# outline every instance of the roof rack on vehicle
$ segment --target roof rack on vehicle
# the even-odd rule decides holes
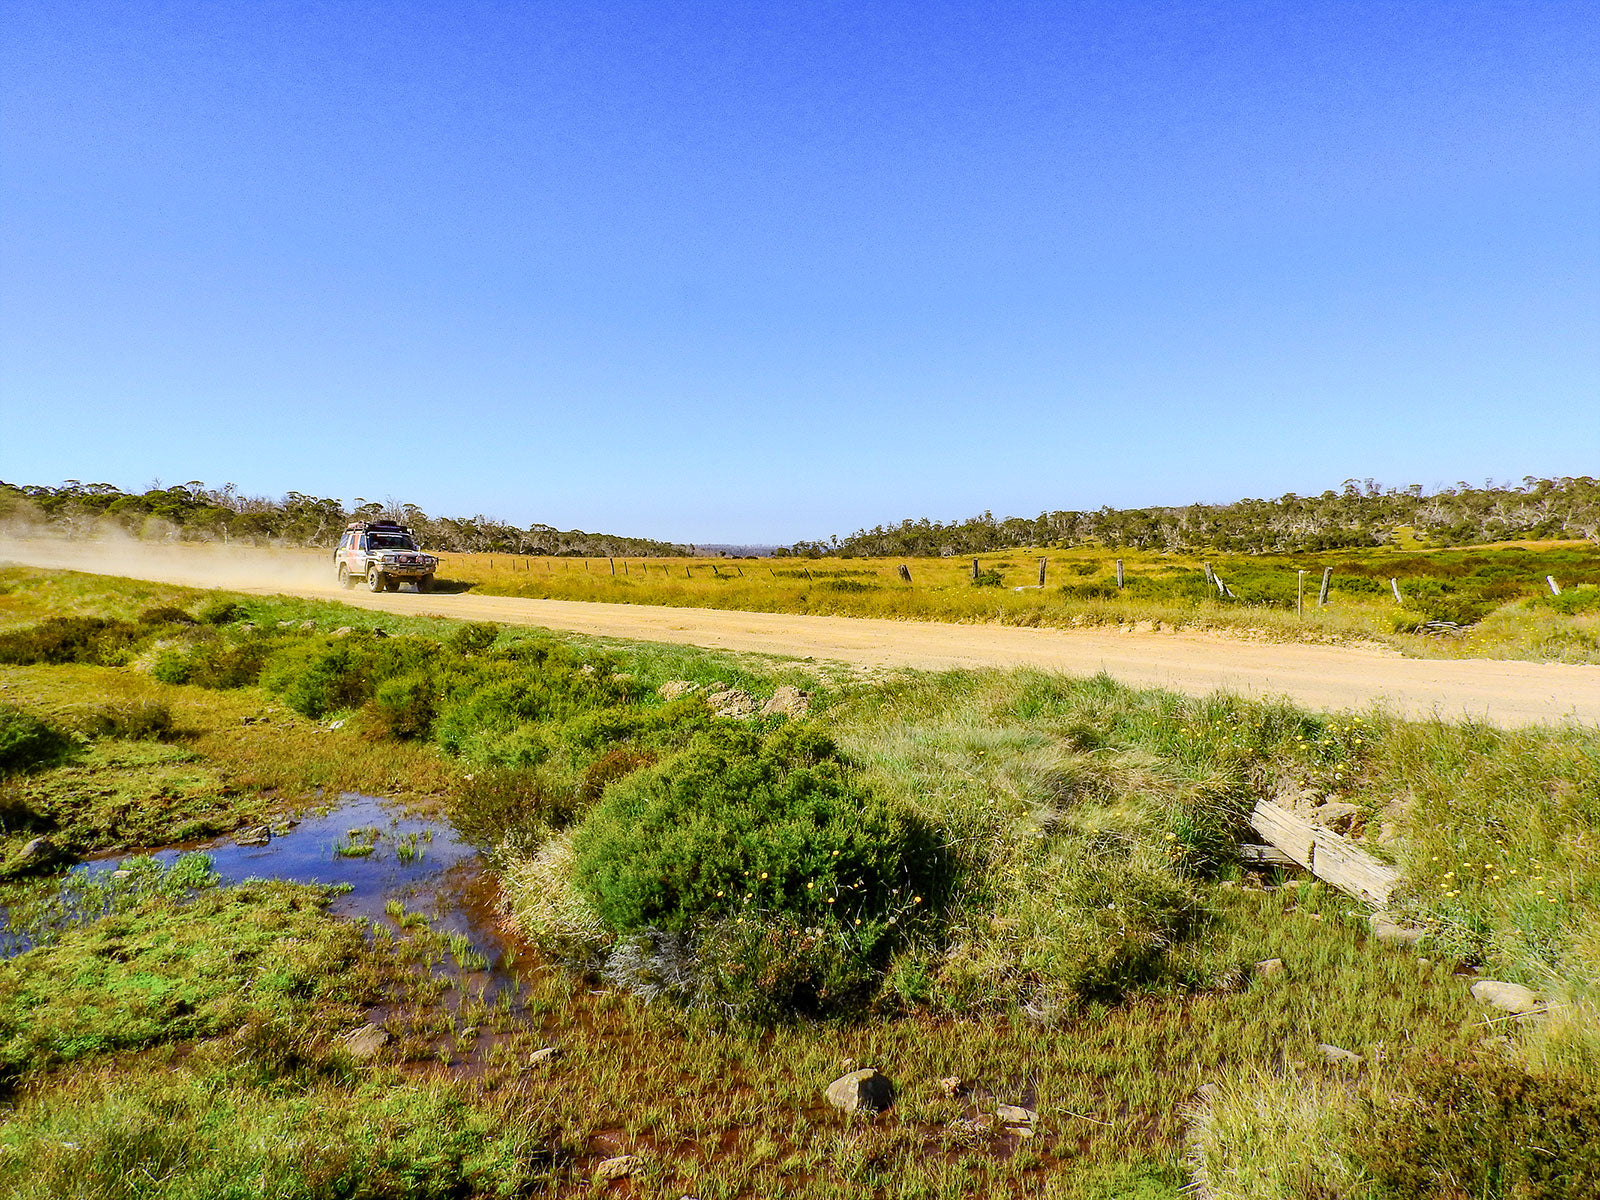
[[[388,520],[379,520],[373,521],[357,520],[347,524],[346,531],[366,531],[379,529],[394,530],[410,533],[410,528],[394,521]]]

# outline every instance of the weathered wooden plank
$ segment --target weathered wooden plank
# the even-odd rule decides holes
[[[1396,869],[1367,853],[1348,840],[1271,801],[1258,801],[1252,814],[1252,824],[1265,841],[1286,859],[1309,869],[1315,876],[1348,893],[1380,906],[1386,904],[1402,878]],[[1241,847],[1241,856],[1247,861],[1271,861],[1251,858],[1247,847]]]
[[[1398,870],[1363,851],[1341,836],[1320,828],[1315,831],[1311,869],[1317,877],[1347,892],[1380,906],[1387,904],[1401,877]]]
[[[1289,855],[1271,845],[1259,845],[1245,843],[1238,846],[1241,860],[1248,864],[1283,866],[1300,866]]]
[[[1312,822],[1272,802],[1263,800],[1257,803],[1252,814],[1251,824],[1263,838],[1294,862],[1309,869],[1312,865],[1314,835],[1317,828]]]

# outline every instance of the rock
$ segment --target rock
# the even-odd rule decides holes
[[[1472,984],[1470,989],[1474,998],[1480,1002],[1514,1015],[1520,1015],[1541,1010],[1545,1007],[1540,994],[1526,987],[1514,983],[1492,980],[1481,980]]]
[[[353,628],[348,626],[342,626],[333,631],[332,636],[341,638],[348,636],[354,632]]]
[[[368,1023],[343,1035],[340,1039],[352,1056],[359,1061],[367,1061],[377,1056],[390,1040],[389,1034],[378,1024]]]
[[[741,689],[729,689],[711,693],[706,696],[707,702],[718,716],[739,719],[743,719],[755,716],[760,709],[760,705],[750,693]]]
[[[964,1092],[966,1088],[963,1080],[957,1076],[942,1077],[938,1082],[941,1090],[945,1096],[953,1098]]]
[[[307,619],[300,623],[299,628],[303,631],[310,631],[315,630],[316,625],[314,620]]]
[[[1008,1125],[1003,1127],[1002,1132],[1008,1136],[1027,1139],[1034,1138],[1035,1132],[1031,1125]]]
[[[691,681],[683,680],[669,680],[658,687],[658,695],[667,700],[674,700],[700,690],[700,685]]]
[[[586,663],[580,667],[580,673],[586,676],[593,676],[595,673],[595,668],[592,664]]]
[[[20,869],[30,869],[49,865],[62,857],[62,851],[47,837],[40,836],[32,839],[25,844],[14,859],[13,866]]]
[[[887,1109],[893,1103],[894,1088],[890,1080],[873,1068],[863,1068],[840,1077],[827,1086],[825,1096],[829,1103],[848,1114],[859,1112],[877,1112]]]
[[[1025,1107],[1005,1104],[1001,1104],[996,1106],[996,1116],[999,1121],[1005,1124],[1012,1125],[1033,1124],[1037,1118],[1037,1113]]]
[[[296,623],[290,620],[284,620],[277,623],[277,628],[284,629],[293,628]]]
[[[389,636],[386,630],[381,627],[376,627],[371,632],[373,637],[380,638],[386,638]]]
[[[532,1053],[529,1057],[528,1066],[540,1066],[549,1064],[563,1057],[564,1051],[560,1048],[552,1046],[547,1046]]]
[[[256,846],[268,844],[272,836],[272,831],[267,825],[241,830],[236,833],[234,838],[235,844],[242,846]]]
[[[632,1155],[623,1155],[601,1161],[595,1168],[594,1177],[598,1182],[606,1182],[631,1176],[641,1168],[643,1163],[639,1157]]]
[[[1254,971],[1256,976],[1263,979],[1280,977],[1286,975],[1286,967],[1282,960],[1277,958],[1272,958],[1255,963]]]
[[[1363,1061],[1360,1055],[1345,1049],[1329,1044],[1319,1044],[1317,1048],[1324,1060],[1331,1065],[1359,1065]]]
[[[327,728],[330,731],[335,731],[343,728],[346,723],[344,719],[339,719],[330,722]]]
[[[1383,912],[1371,914],[1369,921],[1374,937],[1380,944],[1407,947],[1416,947],[1429,933],[1425,928],[1401,923],[1390,914]]]
[[[760,716],[782,715],[795,720],[806,716],[809,710],[809,694],[802,690],[789,685],[781,685],[760,709]]]
[[[1355,819],[1362,813],[1361,807],[1341,801],[1328,801],[1313,809],[1311,816],[1316,822],[1337,833],[1344,834],[1349,832]]]

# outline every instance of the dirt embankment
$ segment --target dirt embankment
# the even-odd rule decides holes
[[[539,626],[599,636],[687,644],[727,650],[837,660],[864,667],[962,668],[1026,666],[1078,674],[1105,672],[1121,681],[1199,695],[1222,689],[1250,695],[1282,695],[1313,709],[1353,709],[1380,703],[1410,717],[1475,718],[1506,727],[1568,719],[1600,724],[1600,666],[1485,660],[1415,660],[1372,648],[1260,643],[1200,634],[1134,634],[678,608],[468,595],[375,594],[336,587],[330,555],[207,547],[0,541],[0,560],[209,587],[334,599],[380,611]]]

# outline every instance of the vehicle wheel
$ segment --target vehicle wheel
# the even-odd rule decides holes
[[[426,575],[419,578],[416,585],[419,593],[427,593],[432,590],[435,578],[431,575]]]
[[[338,567],[338,582],[341,587],[345,588],[349,588],[353,586],[354,582],[351,578],[347,565],[341,564]]]
[[[383,585],[386,591],[395,592],[399,591],[400,581],[391,577],[383,576]]]
[[[370,592],[376,593],[384,590],[387,583],[386,576],[374,565],[368,568],[367,577],[367,585]]]

